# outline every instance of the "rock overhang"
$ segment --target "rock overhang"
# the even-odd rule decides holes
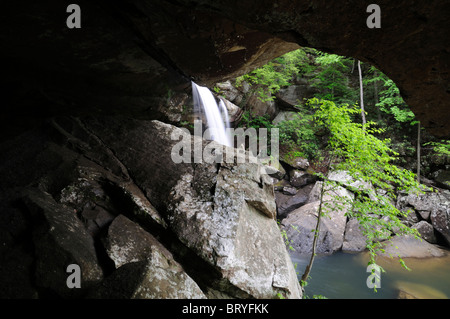
[[[210,84],[243,74],[282,54],[301,46],[309,46],[330,52],[353,57],[375,65],[395,81],[406,101],[425,127],[434,135],[446,137],[450,135],[450,113],[446,111],[449,99],[449,54],[446,28],[448,17],[449,3],[437,0],[417,4],[404,0],[393,3],[383,0],[377,2],[381,9],[381,29],[369,29],[366,25],[368,3],[353,0],[342,3],[323,1],[220,1],[173,1],[78,1],[82,11],[82,29],[68,29],[65,24],[67,4],[51,1],[45,3],[9,4],[4,19],[6,27],[2,32],[2,40],[9,45],[1,54],[2,60],[6,62],[2,86],[7,89],[5,115],[44,117],[56,114],[122,114],[140,118],[166,120],[165,115],[158,111],[157,104],[172,91],[188,89],[191,78],[203,84]]]

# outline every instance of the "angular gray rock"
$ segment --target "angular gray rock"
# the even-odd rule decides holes
[[[298,115],[298,112],[290,111],[280,111],[273,120],[271,124],[276,125],[282,122],[292,120],[294,117]]]
[[[267,115],[271,118],[275,115],[277,110],[275,102],[271,100],[265,101],[261,101],[259,93],[254,93],[248,98],[247,102],[246,107],[250,112],[253,116],[263,116]],[[269,96],[270,98],[270,94],[269,92]]]
[[[433,226],[436,230],[438,232],[442,235],[448,245],[450,246],[450,208],[444,207],[438,207],[431,212],[431,221]]]
[[[145,231],[141,227],[122,215],[118,215],[114,220],[109,227],[107,236],[104,241],[107,254],[114,263],[116,268],[128,263],[146,260],[155,246],[161,246],[152,235]]]
[[[225,98],[226,99],[232,102],[239,104],[242,99],[242,92],[241,92],[233,85],[232,85],[230,81],[224,81],[226,82],[216,83],[216,87],[220,89],[220,94],[224,96]],[[237,99],[241,99],[236,102],[236,98]]]
[[[356,179],[346,171],[338,170],[329,172],[328,176],[328,180],[336,182],[341,185],[354,192],[359,191],[365,192],[371,197],[375,191],[374,187],[368,182],[360,180],[354,180]]]
[[[91,299],[205,299],[206,297],[195,282],[183,271],[179,264],[160,251],[156,250],[152,250],[146,260],[136,262],[132,262],[125,264],[116,270],[100,284],[91,291],[87,297]]]
[[[293,196],[288,200],[278,207],[278,214],[277,216],[281,219],[287,217],[289,213],[305,204],[308,198],[306,195],[302,194],[297,194]]]
[[[380,251],[379,255],[384,256],[392,256],[394,257],[399,256],[403,258],[416,258],[437,257],[441,257],[445,255],[445,251],[431,244],[424,240],[417,239],[410,235],[403,235],[401,236],[395,236],[389,241],[384,242],[384,246],[385,252],[381,253]]]
[[[290,171],[289,176],[290,174],[290,184],[295,187],[302,187],[304,186],[315,182],[317,178],[313,175],[306,172],[299,170],[295,169]]]
[[[282,221],[283,228],[285,229],[291,245],[298,254],[311,253],[314,236],[314,230],[316,226],[319,207],[319,201],[307,204],[289,214],[287,218]],[[343,244],[345,227],[346,227],[346,219],[345,212],[341,210],[336,210],[329,213],[327,217],[322,217],[316,251],[319,254],[331,254],[341,249]]]
[[[289,241],[289,245],[293,248],[296,253],[301,254],[311,253],[314,236],[314,232],[317,222],[317,214],[320,202],[319,201],[307,204],[289,214],[282,222],[282,226],[286,233]],[[339,249],[341,245],[336,245],[336,242],[330,234],[326,222],[322,221],[319,233],[318,243],[317,244],[316,253],[321,254],[330,254]]]
[[[446,245],[450,245],[450,193],[446,190],[441,190],[438,192],[427,192],[423,194],[407,194],[398,198],[397,203],[397,207],[402,210],[413,209],[413,210],[408,216],[407,221],[411,224],[418,224],[420,218],[430,223],[433,227],[442,237],[446,241]]]
[[[339,186],[337,187],[328,187],[324,192],[322,210],[324,215],[321,219],[319,238],[317,243],[316,252],[320,254],[330,254],[341,249],[343,244],[347,220],[346,214],[353,199],[353,194],[344,188]],[[290,213],[287,218],[282,221],[282,225],[286,232],[292,246],[297,253],[303,254],[312,252],[312,247],[314,236],[314,230],[317,224],[317,219],[320,206],[320,200],[309,203]],[[322,185],[318,182],[313,189],[320,193]]]
[[[51,195],[37,189],[26,190],[24,201],[33,216],[34,221],[33,240],[36,258],[36,269],[35,273],[36,283],[41,289],[45,289],[64,297],[79,297],[88,289],[103,279],[103,272],[98,261],[93,240],[77,216],[74,210],[55,202]],[[67,267],[72,264],[80,266],[81,276],[81,289],[69,289],[66,283],[68,278]]]
[[[308,99],[313,97],[314,93],[317,93],[317,89],[309,85],[301,84],[293,85],[286,88],[280,90],[276,95],[279,103],[286,107],[290,107],[293,108],[297,105],[304,103],[304,99]]]
[[[309,194],[307,203],[311,203],[319,200],[320,198],[320,193],[322,188],[323,182],[321,181],[317,181],[314,185]]]
[[[265,298],[275,298],[279,293],[289,298],[301,298],[301,292],[295,271],[283,241],[276,220],[276,209],[272,182],[266,174],[261,174],[261,165],[250,163],[237,164],[237,156],[234,149],[226,148],[219,144],[193,137],[187,131],[156,121],[118,120],[114,118],[106,118],[102,120],[95,119],[86,122],[90,129],[113,151],[115,155],[128,169],[133,180],[159,212],[164,212],[163,217],[168,227],[184,245],[221,274],[221,279],[203,289],[208,296],[217,296]],[[233,152],[232,160],[219,163],[208,163],[205,159],[200,163],[174,162],[172,149],[180,144],[180,139],[187,142],[194,153],[196,145],[202,149],[207,146],[223,151],[222,159]],[[122,135],[121,142],[117,141],[116,135]],[[216,157],[221,156],[217,150]],[[193,159],[192,152],[188,158]]]
[[[305,171],[309,168],[310,164],[308,160],[302,157],[295,157],[293,158],[287,154],[281,154],[280,153],[281,157],[280,161],[282,161],[290,166],[295,169],[299,169]]]
[[[288,214],[307,203],[309,196],[308,196],[312,188],[312,184],[298,190],[295,189],[296,192],[291,196],[280,194],[280,192],[276,192],[277,213],[277,217],[280,219],[286,218]]]
[[[260,188],[254,178],[258,169],[256,165],[252,171],[249,165],[245,170],[246,177],[236,173],[240,169],[235,166],[222,166],[219,170],[213,200],[207,202],[201,201],[191,190],[189,186],[193,181],[193,175],[186,174],[172,190],[173,205],[169,206],[169,223],[182,242],[192,249],[205,260],[218,269],[222,273],[224,286],[228,283],[238,288],[254,298],[273,298],[280,294],[290,298],[300,298],[301,294],[295,272],[273,216],[263,212],[268,200],[273,201],[273,195],[265,192],[264,188]],[[248,200],[250,193],[252,200]]]
[[[436,244],[437,240],[435,235],[433,226],[429,223],[423,220],[413,225],[412,228],[415,228],[420,234],[422,238],[423,239],[432,244]]]
[[[351,218],[347,223],[345,231],[344,239],[342,249],[343,251],[356,252],[364,251],[366,248],[366,236],[364,236],[361,230],[359,222],[356,218]]]
[[[410,207],[414,208],[423,220],[429,220],[430,215],[432,210],[440,203],[440,198],[439,194],[435,193],[416,194],[412,193],[405,196],[399,196],[398,201],[397,199],[397,204],[399,208],[404,210]]]
[[[118,298],[153,299],[198,298],[205,298],[203,292],[189,275],[188,276],[179,263],[175,261],[171,253],[155,238],[141,227],[124,216],[120,215],[113,220],[108,230],[108,234],[105,242],[108,255],[114,262],[117,270],[91,294],[91,298]]]
[[[278,180],[282,180],[286,174],[286,171],[277,159],[273,159],[269,157],[268,158],[260,159],[262,164],[263,164],[262,169],[262,173],[268,174],[268,175],[277,179]]]

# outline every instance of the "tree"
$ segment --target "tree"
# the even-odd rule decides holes
[[[375,128],[373,122],[367,122],[365,126],[351,120],[353,114],[357,114],[361,111],[356,107],[350,107],[346,105],[338,106],[332,101],[313,99],[308,103],[316,109],[315,118],[316,124],[325,127],[329,134],[328,149],[330,153],[332,169],[346,171],[355,183],[345,186],[355,194],[355,198],[350,203],[346,198],[336,197],[334,200],[342,205],[351,205],[351,209],[347,211],[347,216],[356,218],[359,222],[363,233],[366,237],[366,247],[369,251],[370,259],[369,264],[374,264],[378,251],[384,251],[383,246],[379,239],[391,234],[392,230],[396,229],[396,234],[410,234],[418,238],[420,233],[402,223],[402,217],[406,217],[407,213],[398,210],[392,203],[395,199],[398,191],[408,191],[420,189],[413,173],[392,164],[398,154],[391,150],[388,146],[388,140],[381,140],[374,136],[382,130]],[[324,187],[335,187],[339,184],[328,179],[325,174],[321,174],[324,184],[329,185]],[[330,207],[326,205],[321,205],[318,215],[325,214]],[[406,267],[401,257],[399,262]]]
[[[360,86],[360,101],[361,113],[362,117],[363,129],[366,124],[366,119],[364,105],[364,98],[363,81],[361,67],[361,63],[358,59],[359,82]]]
[[[418,130],[417,137],[418,135],[417,142],[417,182],[420,183],[420,175],[421,157],[420,152],[421,154],[421,145],[420,147],[421,140],[421,136],[420,132],[421,128],[420,121],[418,121]]]
[[[316,227],[314,230],[314,237],[312,246],[312,250],[310,260],[300,281],[302,289],[307,281],[313,265],[315,258],[316,254],[317,240],[319,236],[320,230],[321,219],[323,215],[322,209],[323,201],[325,190],[325,183],[322,183],[319,200],[320,200],[318,217]]]
[[[383,89],[379,93],[379,101],[376,105],[385,113],[391,116],[398,122],[402,125],[405,123],[412,123],[415,119],[415,115],[409,108],[401,96],[400,91],[393,81],[390,79],[383,73],[379,71],[376,72],[376,69],[372,67],[374,71],[374,77],[367,82],[383,82]]]
[[[346,102],[353,101],[354,97],[353,93],[348,84],[348,79],[345,75],[350,69],[352,61],[348,58],[334,54],[329,54],[320,52],[316,58],[315,61],[319,67],[320,72],[318,74],[314,79],[319,81],[311,85],[319,89],[320,93],[316,95],[316,97],[337,102]]]

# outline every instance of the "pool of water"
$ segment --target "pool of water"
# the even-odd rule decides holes
[[[378,258],[377,263],[387,272],[381,273],[380,287],[375,294],[373,289],[368,288],[366,282],[370,273],[366,272],[369,259],[367,253],[352,254],[339,252],[329,256],[316,256],[308,283],[305,289],[305,294],[311,298],[315,295],[321,295],[330,299],[338,298],[343,299],[394,299],[399,297],[399,292],[403,291],[418,298],[450,298],[450,254],[444,257],[419,259],[413,258],[403,258],[411,272],[401,267],[397,259],[385,258]],[[294,253],[290,256],[296,266],[296,270],[300,279],[309,260],[309,256],[301,256]]]

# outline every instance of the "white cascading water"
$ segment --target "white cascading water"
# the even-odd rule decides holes
[[[229,128],[230,126],[228,111],[223,100],[221,99],[219,103],[219,106],[224,117],[225,124],[226,128]]]
[[[207,123],[211,139],[226,146],[232,146],[226,129],[229,125],[228,112],[223,101],[220,101],[219,105],[218,105],[214,96],[208,88],[200,86],[193,82],[192,83],[192,91],[194,103],[194,111],[198,113],[205,114]],[[220,109],[222,109],[222,113],[224,114],[224,118],[222,117]]]

